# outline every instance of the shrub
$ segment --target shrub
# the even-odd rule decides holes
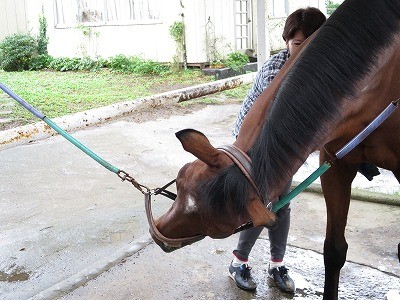
[[[77,58],[59,57],[60,58],[55,58],[50,62],[49,67],[50,68],[59,71],[66,71],[77,70],[78,59]]]
[[[169,28],[169,33],[176,43],[181,44],[183,41],[183,37],[184,25],[183,21],[175,21]]]
[[[6,71],[17,71],[28,70],[31,59],[37,54],[37,41],[32,35],[28,34],[13,34],[15,35],[8,36],[2,41],[0,43],[0,67]]]
[[[43,5],[42,8],[42,12],[39,17],[39,33],[37,38],[38,48],[38,53],[39,55],[43,55],[48,54],[48,50],[47,49],[49,41],[49,39],[47,36],[47,21],[45,17],[44,12]]]
[[[124,55],[117,55],[113,57],[110,57],[108,61],[109,63],[109,67],[114,70],[116,71],[125,72],[129,72],[130,67],[131,63],[130,59]]]
[[[165,73],[169,71],[169,67],[153,61],[149,60],[138,60],[133,72],[142,75],[161,74]]]
[[[167,66],[150,60],[145,60],[141,58],[136,56],[132,57],[128,57],[122,54],[109,58],[108,65],[112,70],[120,72],[129,73],[134,73],[142,75],[158,74],[162,74],[167,72],[171,69]]]
[[[39,55],[31,58],[29,65],[29,70],[40,70],[48,68],[53,59],[50,55],[45,54],[41,54]]]
[[[49,64],[48,67],[55,70],[64,72],[65,71],[95,71],[100,69],[106,66],[106,61],[102,59],[96,60],[91,59],[90,57],[76,58],[61,57],[59,58],[53,58]]]
[[[327,2],[326,0],[327,14],[329,16],[341,5],[338,3],[333,3],[333,1],[332,0],[328,0]]]
[[[236,71],[240,70],[240,69],[248,63],[249,63],[249,59],[248,56],[242,53],[238,52],[233,52],[229,54],[228,55],[226,60],[224,60],[224,62],[225,66],[230,68]]]

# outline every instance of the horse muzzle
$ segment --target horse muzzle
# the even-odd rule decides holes
[[[150,227],[149,231],[151,236],[155,242],[164,252],[169,253],[179,249],[185,246],[192,244],[205,238],[205,235],[191,237],[185,238],[180,238],[176,239],[166,238],[164,235],[162,239],[161,240],[159,234],[156,234]]]
[[[198,235],[190,237],[176,238],[169,238],[164,236],[158,229],[156,225],[152,214],[151,205],[151,196],[150,192],[146,192],[148,193],[144,193],[145,197],[145,205],[146,213],[149,225],[149,230],[150,234],[153,239],[160,247],[164,251],[168,253],[188,245],[192,244],[205,238],[206,235]]]

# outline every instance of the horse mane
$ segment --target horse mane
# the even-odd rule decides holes
[[[282,82],[275,96],[274,102],[268,113],[263,127],[249,154],[253,162],[253,175],[262,195],[268,195],[268,189],[288,181],[314,148],[321,137],[325,135],[340,115],[344,100],[350,100],[355,95],[357,83],[369,73],[380,54],[393,40],[393,34],[399,31],[400,1],[374,0],[366,2],[362,0],[347,0],[340,6],[321,28],[313,40],[309,43]],[[209,180],[201,183],[198,187],[197,191],[204,202],[200,204],[202,209],[216,216],[227,209],[237,213],[244,212],[248,198],[248,182],[238,168],[233,165]]]
[[[267,194],[269,189],[287,182],[304,161],[339,118],[344,101],[351,101],[356,92],[356,86],[364,77],[368,75],[383,50],[393,42],[393,35],[399,31],[400,2],[375,0],[366,2],[361,0],[348,0],[343,3],[321,28],[313,40],[308,44],[283,81],[275,96],[274,103],[267,115],[265,122],[258,138],[250,151],[250,156],[253,162],[253,175],[262,194]]]

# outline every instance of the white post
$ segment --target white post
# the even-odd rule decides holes
[[[260,70],[265,61],[269,58],[270,54],[269,35],[268,24],[268,0],[257,0],[257,64],[258,70]]]

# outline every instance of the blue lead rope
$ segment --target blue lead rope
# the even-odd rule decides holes
[[[362,131],[343,147],[338,151],[336,152],[335,156],[339,159],[340,159],[350,152],[353,149],[372,132],[384,122],[394,111],[397,107],[400,99],[399,99],[389,104],[389,106],[381,113],[370,123]]]
[[[45,116],[35,108],[33,107],[12,91],[7,87],[1,83],[0,84],[0,88],[12,98],[15,100],[26,109],[39,119],[44,120]]]
[[[47,124],[53,129],[69,141],[85,153],[104,167],[114,173],[119,174],[120,170],[116,167],[112,165],[100,157],[61,128],[50,119],[48,118],[35,108],[25,101],[20,97],[0,82],[0,88],[12,98],[15,100],[35,116],[43,121]]]

